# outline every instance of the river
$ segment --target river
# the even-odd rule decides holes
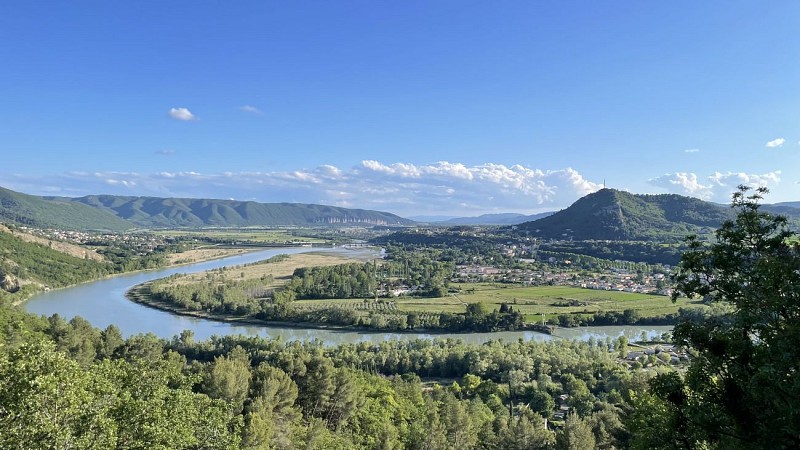
[[[186,329],[193,330],[196,339],[206,339],[214,335],[230,335],[235,334],[279,338],[285,341],[318,339],[328,345],[357,342],[377,342],[400,339],[405,340],[421,338],[457,338],[469,343],[481,343],[491,340],[515,341],[519,339],[541,341],[563,338],[581,340],[615,338],[624,335],[633,340],[638,339],[643,331],[650,338],[671,330],[672,326],[619,326],[558,329],[554,336],[528,331],[458,334],[448,333],[403,333],[335,330],[233,324],[177,315],[145,306],[128,300],[123,294],[137,284],[179,273],[200,272],[224,266],[231,266],[260,261],[279,254],[291,254],[312,251],[339,252],[363,252],[372,250],[360,249],[322,249],[294,248],[275,248],[209,261],[176,267],[131,273],[38,294],[24,304],[25,309],[32,313],[46,315],[58,314],[68,320],[75,316],[83,317],[96,327],[104,328],[111,324],[117,325],[125,336],[143,333],[152,333],[163,338],[171,338]]]

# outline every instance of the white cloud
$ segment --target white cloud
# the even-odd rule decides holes
[[[372,160],[366,160],[356,167],[344,168],[328,165],[291,171],[198,173],[194,172],[161,172],[148,174],[115,172],[69,173],[47,177],[47,183],[42,183],[42,177],[34,179],[17,178],[13,184],[24,192],[37,193],[46,185],[56,185],[75,196],[91,194],[114,194],[176,197],[253,199],[264,202],[294,202],[327,204],[389,211],[404,215],[425,213],[473,215],[486,212],[528,212],[566,207],[580,197],[603,187],[589,180],[572,168],[549,170],[536,169],[519,165],[509,166],[493,163],[472,166],[445,161],[424,165],[401,163],[386,164]]]
[[[113,186],[118,185],[124,186],[127,187],[135,187],[137,182],[133,181],[125,180],[121,180],[110,178],[108,178],[104,180],[105,183]]]
[[[780,147],[785,143],[785,139],[783,138],[777,138],[775,139],[770,141],[766,143],[766,147],[771,148],[775,148]]]
[[[175,153],[175,150],[171,149],[163,149],[158,151],[155,153],[159,155],[166,156],[171,155]]]
[[[698,177],[695,173],[682,172],[670,173],[648,180],[650,184],[663,188],[670,192],[697,197],[706,200],[721,202],[727,202],[739,185],[747,185],[753,187],[770,187],[780,183],[781,170],[760,174],[750,174],[742,172],[730,172],[724,173],[716,172],[703,178]]]
[[[519,165],[508,167],[504,165],[491,163],[469,167],[462,164],[443,161],[428,165],[418,165],[403,163],[397,163],[386,165],[374,160],[362,161],[362,170],[357,171],[370,179],[381,175],[376,181],[394,183],[402,181],[405,189],[414,189],[418,196],[433,195],[440,192],[439,187],[451,189],[462,197],[470,198],[476,206],[483,203],[484,210],[488,205],[482,200],[491,195],[501,199],[500,204],[505,203],[527,209],[540,205],[553,204],[566,205],[583,195],[601,189],[601,185],[587,180],[572,168],[545,171],[538,169],[532,169]]]
[[[701,198],[706,199],[711,198],[713,185],[711,184],[704,185],[698,179],[697,175],[693,173],[678,172],[674,174],[668,173],[656,178],[648,180],[649,183],[659,187],[663,187],[672,192],[678,191],[682,193]]]
[[[261,110],[254,106],[250,105],[239,106],[239,110],[240,110],[244,112],[260,115],[264,113]]]
[[[169,116],[177,120],[186,121],[192,121],[198,118],[187,108],[180,107],[178,108],[171,108],[169,111]]]
[[[779,170],[763,174],[749,174],[742,172],[729,172],[725,174],[716,172],[708,178],[718,186],[730,187],[729,186],[735,187],[742,184],[754,187],[766,187],[779,183],[780,179],[781,171]]]
[[[691,148],[683,150],[685,151],[683,152],[687,153],[696,153],[700,152],[700,149],[698,148]]]

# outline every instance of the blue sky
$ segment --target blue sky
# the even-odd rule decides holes
[[[470,215],[493,212],[532,212],[562,208],[604,184],[638,193],[678,193],[726,203],[738,183],[768,185],[770,203],[800,199],[800,1],[625,2],[529,1],[106,2],[30,2],[3,2],[0,7],[0,185],[32,194],[76,196],[102,193],[307,202],[385,210],[405,215],[435,214]]]

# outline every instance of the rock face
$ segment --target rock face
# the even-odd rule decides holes
[[[0,288],[10,293],[13,293],[18,291],[20,287],[19,282],[13,275],[0,272]]]

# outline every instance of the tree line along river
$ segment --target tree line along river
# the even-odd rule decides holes
[[[125,297],[126,291],[138,284],[179,273],[201,272],[225,266],[232,266],[260,261],[279,254],[292,254],[312,251],[339,252],[374,252],[377,258],[379,253],[368,249],[324,249],[291,247],[287,248],[275,248],[209,261],[176,267],[131,273],[65,288],[41,293],[27,301],[24,306],[28,312],[45,315],[58,314],[68,320],[75,316],[83,317],[96,327],[104,328],[112,324],[117,325],[125,336],[141,333],[151,333],[163,338],[171,338],[184,330],[192,330],[196,339],[206,339],[214,335],[228,335],[235,334],[279,338],[285,341],[318,339],[329,345],[356,342],[378,342],[397,339],[408,340],[420,338],[457,338],[469,343],[481,343],[491,340],[503,339],[507,341],[520,339],[542,341],[563,338],[581,340],[615,338],[624,335],[631,339],[637,339],[644,331],[650,338],[671,330],[672,326],[620,326],[565,328],[558,329],[552,336],[531,331],[457,334],[452,333],[388,332],[285,327],[279,326],[237,324],[183,316],[145,306],[129,300]]]

